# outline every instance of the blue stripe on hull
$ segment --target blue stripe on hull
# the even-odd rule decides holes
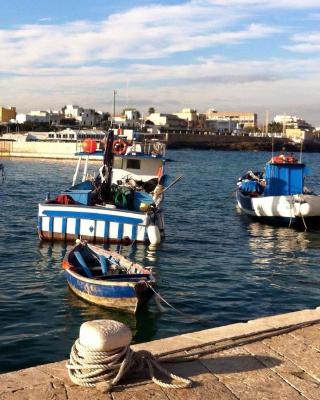
[[[97,283],[88,283],[87,281],[83,281],[73,276],[67,271],[66,272],[67,280],[70,285],[81,292],[85,293],[89,295],[98,297],[103,298],[111,298],[115,299],[120,298],[135,298],[136,294],[133,286],[122,286],[118,285],[114,281],[113,285],[105,285]]]
[[[69,218],[73,218],[93,220],[98,220],[102,221],[115,222],[123,224],[139,224],[143,222],[143,218],[138,218],[108,214],[97,213],[81,212],[74,211],[54,210],[43,210],[43,214],[52,218],[55,217]]]

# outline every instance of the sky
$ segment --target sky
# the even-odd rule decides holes
[[[99,110],[113,112],[113,91],[116,90],[116,109],[119,113],[124,107],[135,107],[143,114],[152,106],[159,112],[177,112],[184,108],[193,108],[202,113],[212,108],[220,111],[250,111],[258,113],[260,123],[264,122],[267,110],[271,119],[275,114],[284,113],[304,118],[316,126],[320,126],[320,0],[158,0],[154,1],[104,0],[0,0],[0,106],[17,106],[17,112],[27,112],[32,110],[59,109],[66,104],[74,104]]]

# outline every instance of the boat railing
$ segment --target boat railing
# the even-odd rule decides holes
[[[157,139],[150,139],[142,141],[138,141],[134,139],[133,139],[132,143],[128,147],[127,154],[133,154],[138,153],[146,155],[157,156],[157,155],[164,156],[165,154],[166,148],[166,144],[162,142]]]

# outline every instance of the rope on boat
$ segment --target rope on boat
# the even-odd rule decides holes
[[[88,387],[95,387],[104,392],[110,392],[115,385],[127,374],[130,369],[134,369],[147,367],[150,379],[156,384],[162,387],[174,389],[185,388],[191,387],[193,383],[190,379],[181,377],[170,372],[159,364],[155,357],[149,352],[144,350],[135,352],[131,349],[129,345],[110,351],[98,351],[81,344],[78,338],[72,346],[69,363],[68,361],[66,365],[71,380],[78,385]],[[167,383],[155,376],[155,369],[164,375],[177,383]]]
[[[289,229],[291,226],[292,220],[295,216],[294,206],[295,206],[296,201],[293,195],[291,195],[291,199],[292,201],[290,204],[290,208],[291,214],[289,222]],[[303,199],[301,196],[298,196],[299,208],[298,216],[300,216],[302,220],[305,230],[306,232],[308,229],[304,216],[302,215],[301,208],[302,203]]]
[[[301,208],[302,200],[303,200],[301,196],[299,196],[299,202],[300,206],[299,209],[299,213],[302,219],[305,229],[306,232],[307,230],[308,229],[303,215],[302,216]]]

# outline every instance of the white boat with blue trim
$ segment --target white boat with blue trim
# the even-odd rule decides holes
[[[96,143],[88,138],[83,145],[84,151],[78,153],[78,160],[71,187],[52,200],[48,197],[45,202],[39,204],[38,221],[38,234],[41,240],[74,240],[78,238],[92,242],[128,243],[135,242],[149,242],[153,244],[158,244],[164,236],[164,221],[161,206],[166,178],[165,171],[165,143],[158,139],[148,136],[143,136],[138,132],[132,132],[132,137],[125,137],[110,130],[106,137],[104,150],[96,150]],[[102,165],[92,177],[88,174],[89,159],[101,157]],[[83,167],[82,181],[78,183],[80,172]]]
[[[249,171],[242,177],[238,181],[238,186],[236,192],[236,197],[239,208],[246,214],[252,217],[269,222],[284,223],[290,226],[297,225],[302,225],[307,228],[308,223],[317,224],[320,222],[320,196],[314,193],[305,186],[305,178],[309,173],[308,169],[305,164],[295,159],[293,155],[287,156],[282,154],[273,158],[267,163],[264,172],[257,172]]]

